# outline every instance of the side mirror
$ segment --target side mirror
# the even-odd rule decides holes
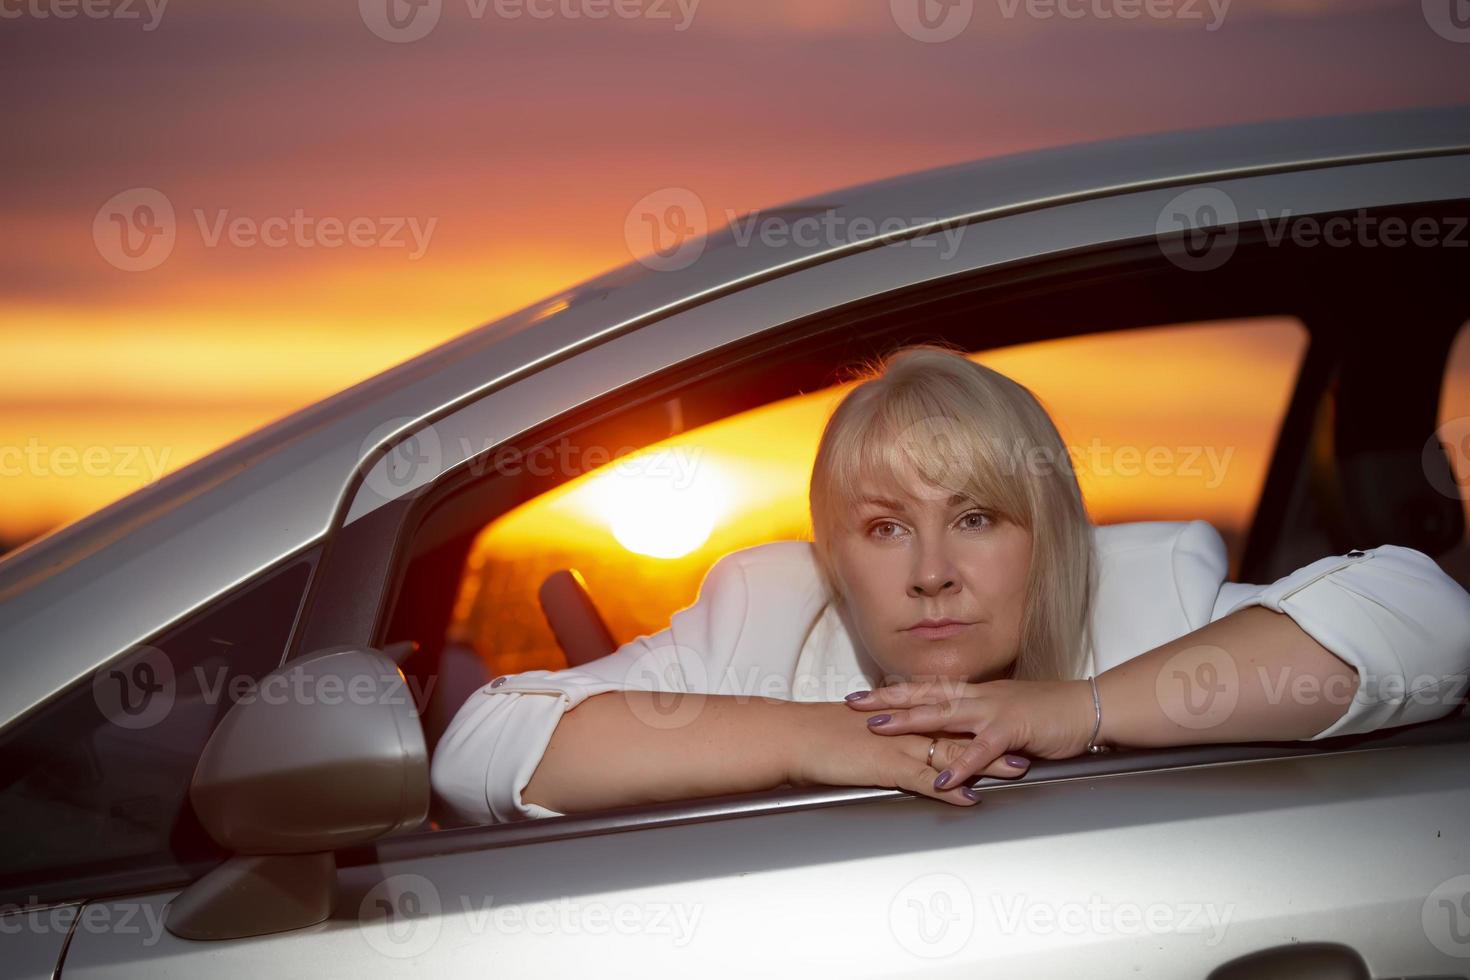
[[[203,828],[235,855],[188,887],[170,903],[165,926],[178,937],[197,940],[232,939],[296,929],[326,920],[336,905],[336,849],[357,845],[421,823],[427,815],[430,797],[428,754],[413,699],[398,666],[380,651],[348,646],[323,650],[270,673],[230,708],[206,745],[191,782],[190,799]]]

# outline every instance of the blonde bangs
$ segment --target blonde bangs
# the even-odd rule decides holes
[[[966,422],[963,405],[947,404],[943,394],[913,386],[893,391],[886,399],[866,398],[834,439],[824,495],[835,519],[848,519],[864,498],[875,495],[898,497],[927,493],[945,496],[960,494],[1009,521],[1030,528],[1031,510],[1023,487],[1015,479],[1014,447],[1006,447],[995,436],[995,428]]]

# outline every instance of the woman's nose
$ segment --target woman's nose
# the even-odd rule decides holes
[[[921,555],[919,561],[913,571],[908,591],[910,597],[921,597],[934,596],[954,591],[958,588],[958,578],[953,565],[941,552],[930,552]]]
[[[909,594],[913,597],[925,597],[938,595],[956,590],[955,580],[951,578],[939,579],[935,578],[924,580],[916,580],[909,586]]]

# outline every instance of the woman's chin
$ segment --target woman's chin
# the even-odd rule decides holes
[[[933,683],[962,684],[972,682],[976,677],[994,673],[996,669],[978,661],[973,651],[962,651],[935,643],[932,650],[906,651],[892,659],[891,663],[885,666],[889,677],[911,683]]]

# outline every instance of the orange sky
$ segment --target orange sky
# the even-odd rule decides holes
[[[82,515],[244,433],[457,334],[627,259],[623,220],[635,201],[665,186],[692,188],[714,213],[741,211],[870,179],[1016,149],[1179,127],[1443,102],[1470,90],[1470,49],[1430,30],[1417,0],[1235,0],[1215,31],[1187,21],[1007,18],[1000,0],[976,1],[973,22],[954,40],[922,44],[900,30],[885,0],[702,0],[682,31],[666,20],[474,17],[472,0],[444,0],[441,22],[421,41],[391,44],[372,33],[354,4],[180,2],[166,6],[151,31],[136,20],[38,17],[34,0],[0,23],[0,60],[13,95],[3,106],[0,266],[0,361],[9,367],[0,403],[0,542],[14,542]],[[96,245],[92,224],[105,201],[132,188],[157,188],[176,210],[177,239],[166,260],[141,272],[116,268]],[[211,233],[221,222],[291,217],[433,227],[421,249],[284,240],[279,247]]]

